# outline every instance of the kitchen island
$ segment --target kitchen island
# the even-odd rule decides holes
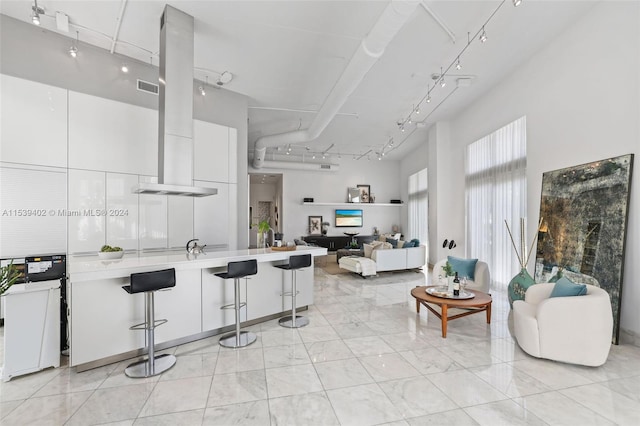
[[[155,318],[169,321],[155,330],[156,348],[161,349],[200,339],[231,330],[235,322],[234,311],[220,308],[225,305],[232,304],[234,299],[233,280],[223,280],[213,274],[225,271],[228,262],[256,259],[258,263],[258,274],[241,283],[241,300],[248,304],[240,313],[243,326],[277,317],[291,309],[291,298],[282,295],[291,289],[291,274],[274,266],[287,262],[290,255],[312,254],[312,258],[327,254],[326,248],[299,246],[295,251],[275,251],[268,248],[213,252],[194,255],[183,252],[167,252],[127,254],[120,260],[100,261],[97,256],[69,257],[67,292],[69,312],[70,366],[76,366],[81,371],[143,354],[145,345],[145,332],[128,330],[131,326],[144,322],[145,311],[143,294],[128,295],[121,287],[129,284],[130,274],[172,268],[176,270],[176,287],[155,293]],[[313,304],[313,284],[314,276],[313,267],[297,271],[297,309]]]

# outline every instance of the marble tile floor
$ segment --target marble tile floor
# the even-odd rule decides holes
[[[249,327],[260,336],[256,344],[237,350],[221,348],[214,337],[168,349],[179,358],[174,368],[155,378],[131,380],[122,372],[130,360],[80,373],[66,366],[16,378],[0,385],[0,424],[5,425],[425,425],[640,425],[640,348],[627,345],[613,346],[607,364],[598,368],[582,367],[533,358],[520,351],[509,330],[509,308],[505,292],[493,290],[492,325],[486,325],[484,313],[450,321],[446,340],[441,337],[439,320],[425,309],[417,316],[410,288],[427,283],[427,274],[412,272],[385,273],[367,280],[348,274],[330,275],[316,267],[315,304],[305,313],[312,323],[307,327],[293,330],[281,328],[275,320]]]

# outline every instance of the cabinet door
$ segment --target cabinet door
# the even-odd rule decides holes
[[[67,90],[10,76],[2,75],[0,79],[0,86],[1,90],[0,103],[2,112],[0,130],[0,157],[3,162],[11,162],[27,164],[67,167]]]
[[[131,188],[138,184],[138,178],[134,175],[111,173],[106,173],[106,207],[107,211],[106,224],[106,243],[113,246],[118,246],[126,250],[138,250],[138,194],[132,193]]]
[[[69,285],[71,338],[70,347],[72,366],[145,347],[145,332],[129,330],[132,325],[143,323],[145,319],[144,298],[143,294],[135,295],[130,295],[121,288],[129,282],[128,278],[116,279],[98,280],[76,283],[72,281]],[[96,298],[100,298],[100,303],[96,303]]]
[[[265,317],[283,311],[282,283],[284,278],[290,276],[290,271],[286,271],[275,267],[270,263],[265,263],[258,264],[258,274],[249,278],[247,285],[248,289],[247,304],[247,312],[248,320]]]
[[[225,268],[218,268],[216,269],[202,269],[202,328],[203,332],[235,324],[235,311],[232,309],[222,309],[223,306],[234,304],[234,279],[225,280],[213,274],[223,272]],[[247,299],[246,292],[247,287],[246,282],[243,278],[240,282],[241,293],[240,298],[241,302],[246,302]],[[247,310],[245,306],[240,310],[241,322],[247,321]]]
[[[155,319],[167,319],[168,322],[155,329],[155,336],[156,344],[175,339],[201,333],[201,271],[197,270],[176,271],[176,286],[169,289],[155,292]]]
[[[194,179],[199,180],[229,183],[229,164],[231,159],[229,157],[229,127],[223,126],[198,120],[194,120]]]
[[[201,244],[207,244],[210,248],[225,249],[229,247],[229,236],[231,232],[235,232],[235,228],[230,227],[230,206],[229,185],[224,183],[215,183],[200,181],[194,181],[194,185],[205,187],[213,187],[218,189],[218,194],[206,197],[199,197],[194,199],[194,238],[198,238]]]
[[[107,99],[69,91],[69,167],[125,173],[149,175],[156,175],[158,164],[158,113],[153,110]]]
[[[86,253],[99,251],[101,246],[105,244],[106,233],[106,217],[103,213],[106,207],[106,176],[104,172],[68,169],[68,191],[70,216],[68,218],[68,241],[69,253]]]

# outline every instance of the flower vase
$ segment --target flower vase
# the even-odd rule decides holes
[[[453,294],[453,289],[454,285],[453,284],[454,276],[447,276],[447,292]]]
[[[522,268],[519,273],[512,278],[508,285],[508,298],[511,309],[513,306],[513,302],[517,300],[524,300],[526,291],[529,287],[535,284],[535,280],[531,277],[526,268]]]
[[[258,232],[257,235],[257,246],[259,249],[263,249],[266,248],[267,237],[267,233],[265,232]]]

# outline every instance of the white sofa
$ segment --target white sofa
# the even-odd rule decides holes
[[[426,247],[422,245],[418,247],[403,248],[383,249],[376,249],[372,251],[371,258],[376,264],[376,271],[388,271],[410,269],[419,268],[424,266],[426,258]]]
[[[525,294],[525,300],[518,300],[513,302],[514,333],[520,347],[527,353],[535,357],[588,366],[600,366],[606,362],[611,345],[613,326],[613,318],[609,295],[605,290],[587,284],[587,294],[582,296],[557,297],[549,298],[555,283],[541,283],[529,287]]]
[[[485,293],[490,293],[490,274],[487,262],[485,262],[478,260],[474,272],[474,280],[467,280],[467,288],[481,291]],[[439,261],[434,265],[432,273],[432,281],[433,285],[437,285],[439,276],[445,276],[441,268],[446,264],[447,260],[446,258]]]

